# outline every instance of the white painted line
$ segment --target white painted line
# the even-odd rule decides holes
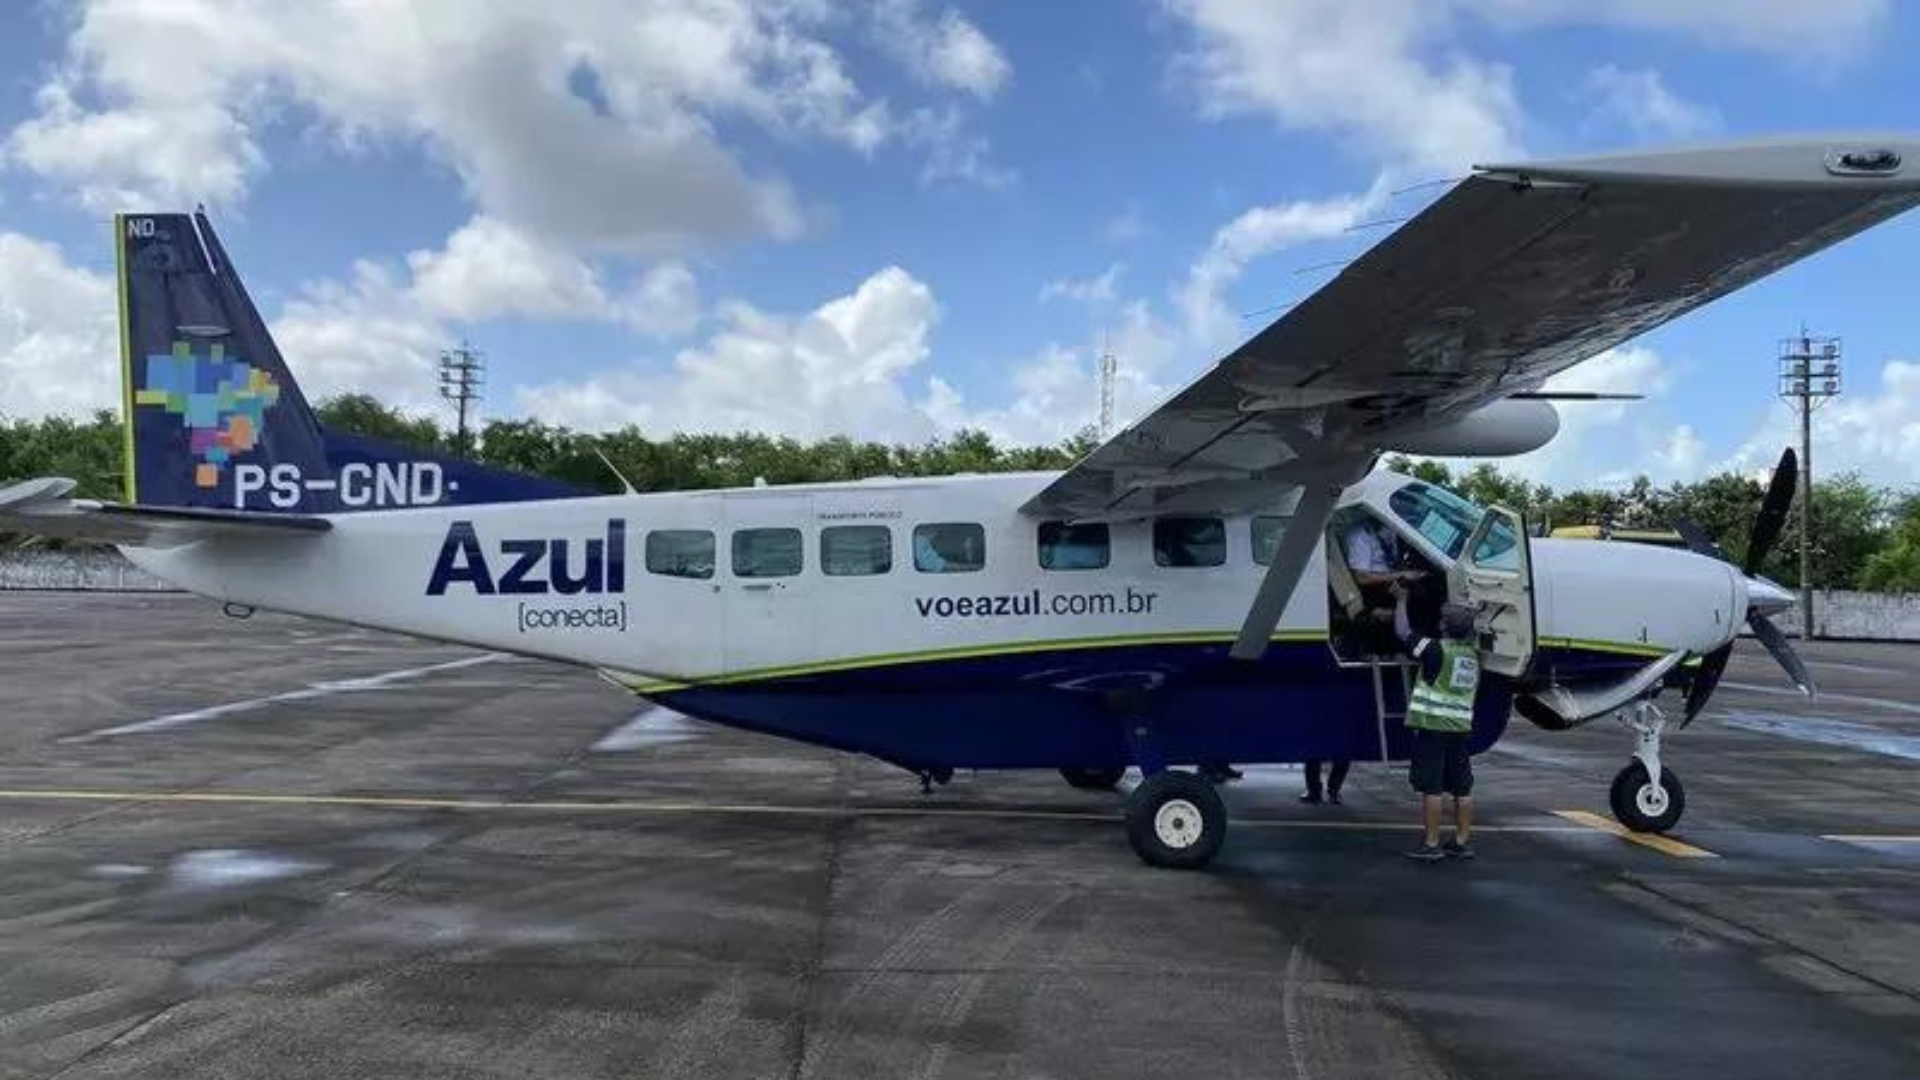
[[[88,742],[121,735],[143,734],[174,729],[217,718],[250,711],[281,703],[313,700],[340,694],[386,689],[398,683],[428,675],[476,666],[504,658],[504,654],[489,653],[458,660],[350,679],[316,683],[304,689],[161,716],[60,739],[64,743]]]
[[[1920,705],[1907,702],[1869,696],[1820,691],[1817,695],[1818,702],[1855,704],[1920,715]],[[1798,689],[1745,683],[1724,679],[1720,686],[1745,692],[1799,698],[1806,697]]]
[[[661,706],[652,706],[642,711],[605,735],[590,747],[595,752],[618,752],[640,750],[700,739],[702,733],[696,724],[682,714]]]

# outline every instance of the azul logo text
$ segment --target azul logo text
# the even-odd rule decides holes
[[[306,478],[299,466],[287,463],[270,465],[238,463],[233,472],[233,505],[241,510],[264,503],[278,509],[291,509],[301,504],[304,494],[334,495],[340,505],[348,508],[425,506],[438,504],[455,485],[446,482],[441,464],[434,462],[354,462],[340,466],[333,477]]]
[[[505,539],[497,542],[497,555],[490,557],[471,521],[455,521],[449,526],[426,589],[427,596],[445,595],[451,586],[466,585],[477,595],[614,594],[625,592],[625,524],[623,519],[609,519],[604,537],[576,542],[567,538]]]

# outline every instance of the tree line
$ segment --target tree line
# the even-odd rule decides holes
[[[330,399],[316,407],[321,423],[335,429],[557,479],[591,490],[616,493],[622,486],[605,462],[610,462],[642,492],[847,480],[881,476],[920,476],[1064,469],[1097,443],[1091,429],[1051,446],[1008,447],[975,430],[916,445],[888,444],[837,436],[810,442],[758,434],[677,434],[655,439],[634,426],[592,434],[526,419],[488,421],[466,445],[431,417],[410,417],[358,393]],[[1759,481],[1732,473],[1659,487],[1642,476],[1623,489],[1555,490],[1484,463],[1456,471],[1444,463],[1393,458],[1388,466],[1453,489],[1479,503],[1499,503],[1521,511],[1539,528],[1587,524],[1662,529],[1681,516],[1697,523],[1738,561],[1765,492]],[[1920,592],[1920,493],[1875,487],[1853,473],[1817,480],[1813,494],[1813,577],[1820,587]],[[85,422],[61,417],[0,422],[0,481],[56,474],[74,478],[83,497],[115,499],[122,490],[121,430],[116,413],[102,410]],[[1762,572],[1788,584],[1797,582],[1798,518],[1795,514]]]

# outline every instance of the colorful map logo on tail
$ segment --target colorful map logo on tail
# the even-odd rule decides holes
[[[151,355],[146,358],[144,385],[135,392],[135,405],[159,406],[180,418],[189,435],[190,450],[197,460],[193,481],[198,488],[213,489],[219,485],[221,470],[234,456],[253,450],[260,440],[266,410],[278,401],[282,389],[267,372],[239,359],[226,357],[223,344],[213,343],[207,356],[194,355],[188,342],[175,341],[170,355]]]

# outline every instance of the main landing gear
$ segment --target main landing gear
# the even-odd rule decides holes
[[[1208,779],[1190,772],[1163,770],[1150,774],[1129,794],[1126,804],[1126,825],[1130,843],[1140,858],[1151,866],[1174,869],[1197,869],[1206,865],[1218,851],[1225,837],[1228,815],[1223,802]]]
[[[1642,700],[1622,711],[1619,719],[1637,735],[1634,759],[1615,777],[1610,790],[1611,808],[1616,819],[1635,832],[1664,833],[1676,825],[1685,810],[1685,794],[1679,776],[1671,768],[1663,768],[1660,756],[1661,742],[1667,722],[1664,714],[1652,700]]]

